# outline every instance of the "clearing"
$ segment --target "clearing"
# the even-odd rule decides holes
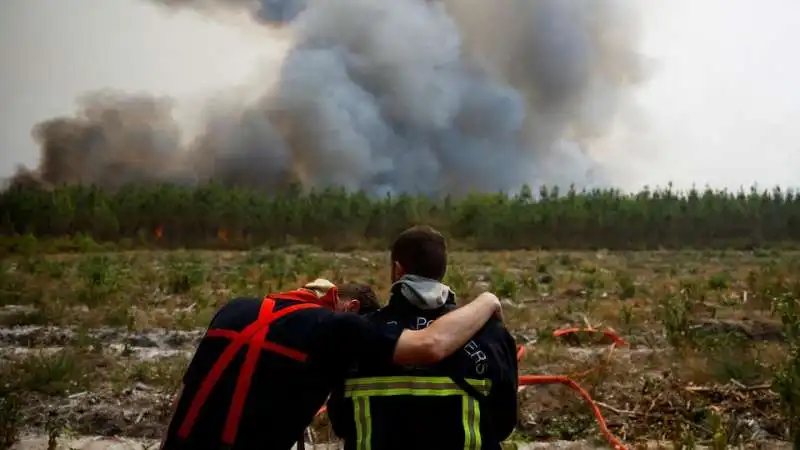
[[[464,299],[489,288],[505,299],[506,323],[527,352],[521,364],[521,374],[573,374],[596,368],[579,380],[600,405],[613,433],[633,448],[659,442],[666,448],[699,445],[717,448],[742,445],[789,449],[790,422],[799,420],[787,406],[800,390],[800,362],[790,354],[790,341],[799,337],[800,252],[765,251],[589,252],[512,252],[453,252],[446,282]],[[48,434],[56,444],[73,436],[120,436],[146,446],[158,439],[168,417],[169,404],[193,349],[216,308],[233,295],[258,295],[295,286],[321,275],[336,281],[369,282],[384,298],[389,286],[387,254],[377,252],[323,253],[300,247],[286,250],[255,250],[247,252],[163,251],[16,256],[0,261],[0,449],[17,436],[46,436],[26,441],[27,448],[47,447]],[[572,448],[606,447],[589,408],[568,387],[552,385],[527,387],[521,394],[520,424],[513,438],[517,442],[554,442],[534,448]],[[593,335],[553,338],[554,329],[588,326],[614,329],[628,343],[609,352],[609,343]],[[316,442],[329,438],[323,417],[315,427]],[[69,447],[96,448],[84,440]]]

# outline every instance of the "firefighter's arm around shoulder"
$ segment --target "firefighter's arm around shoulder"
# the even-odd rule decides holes
[[[394,351],[393,362],[397,364],[429,364],[436,363],[444,359],[462,347],[493,317],[501,316],[501,304],[498,298],[492,293],[484,292],[473,301],[464,306],[446,314],[435,321],[428,327],[422,330],[403,330]]]
[[[499,441],[503,441],[509,437],[518,423],[518,364],[516,356],[516,345],[514,339],[503,325],[498,322],[487,325],[491,338],[489,345],[490,358],[496,362],[492,368],[492,388],[489,400],[491,412],[493,432]]]

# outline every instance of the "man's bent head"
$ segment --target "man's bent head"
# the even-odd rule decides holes
[[[391,248],[391,259],[392,263],[391,276],[392,282],[395,282],[405,275],[415,275],[439,281],[443,279],[446,272],[447,262],[446,244],[443,236],[432,227],[424,225],[418,225],[403,231],[394,242]]]
[[[351,283],[338,286],[339,298],[337,306],[337,311],[355,312],[361,314],[367,314],[375,312],[380,309],[380,304],[376,294],[370,286],[365,284]]]

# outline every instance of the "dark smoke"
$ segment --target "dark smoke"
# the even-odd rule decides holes
[[[149,0],[156,3],[175,8],[193,8],[202,11],[212,11],[221,9],[246,10],[250,12],[257,21],[278,25],[287,23],[293,21],[302,11],[306,9],[307,3],[305,0]]]
[[[95,183],[106,186],[114,186],[142,180],[175,179],[181,165],[178,152],[180,137],[180,132],[171,117],[171,100],[158,98],[128,97],[111,93],[94,93],[79,100],[83,111],[78,118],[59,118],[40,123],[34,130],[34,136],[42,146],[43,156],[39,169],[41,178],[51,184],[78,183]]]
[[[636,52],[636,21],[627,1],[603,0],[390,0],[152,0],[170,7],[191,7],[211,13],[224,8],[246,8],[265,26],[288,25],[294,43],[282,66],[278,83],[256,102],[245,107],[213,109],[203,133],[187,147],[181,144],[180,130],[172,116],[169,100],[105,94],[85,98],[80,116],[47,121],[35,129],[44,154],[37,175],[46,183],[91,183],[114,186],[124,183],[169,181],[191,183],[214,178],[226,183],[277,189],[295,180],[310,188],[337,185],[379,193],[400,191],[431,194],[517,189],[521,184],[592,184],[592,161],[584,152],[609,129],[632,87],[641,81],[640,58]]]

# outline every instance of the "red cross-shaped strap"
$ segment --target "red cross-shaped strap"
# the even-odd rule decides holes
[[[221,337],[232,339],[201,384],[178,431],[178,436],[184,439],[188,437],[202,407],[223,373],[243,346],[249,344],[243,365],[239,374],[223,431],[222,442],[231,446],[235,441],[242,412],[261,351],[266,350],[300,361],[306,361],[307,354],[266,340],[270,324],[284,316],[303,309],[316,308],[321,306],[313,303],[300,303],[289,306],[275,312],[275,301],[267,296],[262,302],[258,319],[239,332],[221,329],[209,329],[205,337]]]

